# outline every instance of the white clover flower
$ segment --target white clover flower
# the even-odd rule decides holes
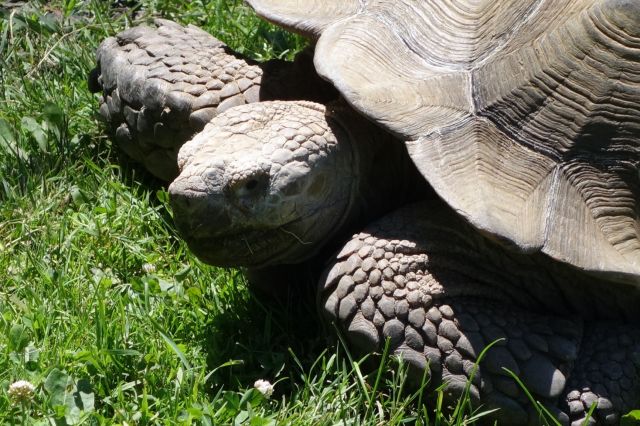
[[[269,398],[270,398],[273,393],[274,389],[274,385],[272,385],[269,381],[260,379],[261,380],[257,380],[254,384],[254,388],[260,392],[264,397]]]
[[[16,403],[23,403],[28,402],[32,400],[35,392],[35,386],[31,383],[25,380],[19,380],[10,385],[8,390],[8,394],[11,400]]]
[[[145,273],[150,274],[152,274],[156,272],[156,267],[154,264],[150,263],[145,263],[142,265],[142,269]]]

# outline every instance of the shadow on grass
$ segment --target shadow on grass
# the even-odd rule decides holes
[[[292,382],[300,373],[300,366],[304,369],[311,366],[328,346],[328,334],[323,330],[316,305],[317,275],[304,265],[297,265],[250,272],[246,273],[247,278],[237,277],[248,283],[248,295],[244,303],[237,303],[230,309],[214,317],[206,328],[207,334],[203,339],[209,367],[214,372],[210,378],[212,384],[225,387],[250,386],[255,380],[263,378],[272,381],[287,377],[277,391],[285,393],[291,391]],[[217,368],[230,361],[234,364],[226,368]]]

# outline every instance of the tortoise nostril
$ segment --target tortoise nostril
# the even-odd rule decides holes
[[[258,180],[256,179],[251,179],[247,181],[245,185],[245,189],[248,191],[251,191],[257,188],[258,186]]]

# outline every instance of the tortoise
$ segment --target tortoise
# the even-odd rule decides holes
[[[473,403],[500,409],[492,414],[506,425],[539,424],[540,418],[510,374],[518,376],[531,394],[564,424],[618,424],[621,414],[640,405],[640,267],[638,213],[640,108],[640,4],[632,0],[503,1],[394,1],[247,0],[260,16],[315,40],[314,62],[317,73],[335,86],[349,105],[275,101],[236,106],[221,113],[179,151],[180,176],[169,187],[178,228],[197,255],[212,264],[258,267],[302,262],[338,242],[342,235],[367,220],[373,221],[329,257],[319,285],[319,301],[327,319],[340,325],[352,346],[366,352],[382,350],[385,341],[419,373],[427,372],[432,386],[445,385],[452,398],[463,394],[467,382]],[[439,195],[415,204],[411,192],[422,194],[426,181]],[[493,343],[482,361],[479,354]]]
[[[272,274],[272,266],[306,262],[328,264],[319,281],[319,303],[326,320],[337,323],[354,349],[363,353],[382,352],[388,338],[391,351],[409,363],[417,378],[428,372],[431,386],[446,384],[450,399],[461,397],[470,381],[469,393],[474,405],[500,409],[490,417],[511,425],[539,424],[540,419],[524,392],[504,368],[516,374],[534,397],[564,424],[583,424],[593,403],[598,404],[592,418],[603,424],[617,424],[620,415],[640,403],[640,291],[627,282],[606,281],[538,253],[520,253],[477,230],[441,200],[423,187],[427,182],[415,171],[404,145],[341,103],[324,106],[306,101],[271,101],[238,106],[219,114],[179,150],[178,165],[182,173],[168,186],[176,225],[192,251],[203,261],[217,266],[248,266],[252,278]],[[360,224],[406,202],[404,206],[372,222],[345,243],[342,238]],[[496,341],[492,347],[474,371],[481,352]]]

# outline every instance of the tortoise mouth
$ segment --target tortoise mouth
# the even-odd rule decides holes
[[[310,249],[304,246],[311,243],[305,243],[296,233],[297,225],[301,224],[307,218],[301,217],[278,226],[264,229],[246,228],[223,233],[219,233],[214,236],[206,235],[187,235],[183,233],[189,247],[196,255],[200,259],[206,263],[216,266],[225,267],[249,267],[258,268],[283,263],[297,263],[311,256]]]

